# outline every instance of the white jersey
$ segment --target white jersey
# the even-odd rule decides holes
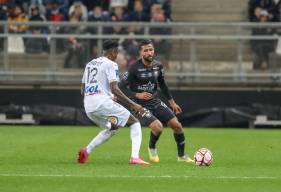
[[[112,99],[113,94],[111,93],[110,84],[110,83],[115,81],[119,81],[118,71],[118,67],[117,63],[114,62],[105,57],[100,57],[96,59],[94,59],[91,61],[86,65],[82,80],[83,81],[81,82],[85,84],[84,95],[84,103],[85,111],[88,112],[93,112],[95,111],[105,102]]]

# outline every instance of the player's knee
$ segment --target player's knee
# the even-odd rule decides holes
[[[174,133],[179,134],[183,132],[182,124],[178,121],[177,121],[175,122],[171,125],[171,126],[174,131]]]
[[[159,120],[155,120],[157,121],[152,122],[149,126],[152,130],[153,133],[159,135],[157,134],[161,134],[163,130],[163,126],[161,122]]]
[[[131,124],[139,123],[139,120],[137,119],[132,115],[131,114],[126,124],[129,126],[133,125]]]

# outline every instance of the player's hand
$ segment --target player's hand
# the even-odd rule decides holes
[[[172,109],[175,114],[179,114],[183,112],[182,111],[181,107],[174,102],[174,100],[170,101],[169,102]]]
[[[132,109],[137,113],[142,116],[143,115],[147,112],[147,109],[146,109],[140,105],[136,104],[137,105],[134,105]]]
[[[141,92],[143,93],[136,93],[136,95],[135,95],[137,99],[144,100],[148,100],[152,99],[153,95],[151,93],[145,92]]]

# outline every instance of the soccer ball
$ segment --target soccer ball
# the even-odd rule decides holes
[[[205,148],[201,148],[197,150],[194,155],[194,161],[196,165],[201,166],[209,166],[211,165],[213,161],[213,157],[212,153],[209,149]]]

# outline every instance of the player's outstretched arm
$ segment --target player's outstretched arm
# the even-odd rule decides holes
[[[140,113],[141,114],[145,112],[144,108],[140,105],[136,103],[130,99],[120,90],[118,86],[118,82],[116,81],[110,83],[110,87],[112,92],[117,98],[119,100],[123,103],[124,103],[124,105],[128,106],[135,111]]]

